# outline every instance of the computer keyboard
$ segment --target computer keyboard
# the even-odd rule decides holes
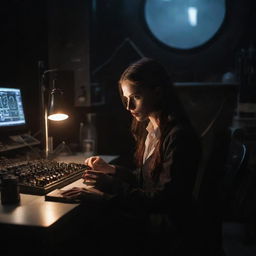
[[[41,159],[39,160],[32,160],[28,161],[14,162],[6,161],[5,164],[0,162],[0,177],[6,174],[12,174],[18,177],[19,187],[21,193],[37,195],[44,195],[55,189],[63,187],[80,178],[85,170],[90,168],[84,164],[59,162],[51,160]]]

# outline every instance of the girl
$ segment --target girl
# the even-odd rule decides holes
[[[87,184],[92,184],[104,192],[113,193],[117,195],[119,207],[138,219],[144,219],[147,231],[150,231],[150,239],[154,241],[153,244],[157,244],[156,248],[162,247],[162,253],[181,253],[181,248],[189,248],[183,245],[191,238],[191,230],[193,221],[193,188],[201,154],[200,141],[179,101],[169,75],[162,65],[155,60],[148,58],[143,58],[128,67],[123,73],[119,81],[120,96],[125,107],[131,114],[133,118],[131,131],[136,142],[135,159],[137,169],[132,171],[120,166],[108,164],[98,156],[89,157],[84,163],[92,168],[82,175]],[[88,191],[83,188],[73,188],[62,195],[69,197],[86,197]],[[192,250],[187,253],[191,256]]]

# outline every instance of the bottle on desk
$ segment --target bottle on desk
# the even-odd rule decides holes
[[[95,125],[94,123],[95,115],[96,114],[88,113],[86,117],[86,121],[83,123],[82,121],[80,124],[80,147],[81,151],[84,155],[86,158],[96,154],[97,150],[97,134]]]

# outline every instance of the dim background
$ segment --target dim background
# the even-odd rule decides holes
[[[25,110],[28,128],[32,135],[41,140],[40,117],[40,79],[38,63],[42,60],[46,69],[59,69],[57,76],[57,86],[64,90],[66,105],[70,118],[63,122],[56,124],[50,123],[49,132],[54,139],[54,147],[64,140],[74,152],[79,150],[79,125],[86,120],[86,113],[96,113],[95,123],[98,137],[97,154],[129,155],[133,147],[130,134],[130,115],[123,107],[118,94],[117,83],[121,73],[130,63],[138,59],[142,55],[155,58],[163,64],[171,74],[187,110],[199,133],[201,134],[214,117],[220,106],[223,99],[229,93],[229,86],[221,85],[226,74],[233,74],[232,83],[236,83],[236,88],[232,93],[232,99],[225,106],[229,113],[237,114],[237,106],[239,102],[255,105],[256,97],[256,82],[250,85],[249,89],[239,79],[238,58],[241,50],[248,50],[251,46],[253,56],[251,66],[251,73],[255,82],[255,64],[256,31],[255,0],[226,0],[227,10],[223,25],[212,40],[201,46],[194,49],[181,51],[161,44],[150,35],[145,27],[142,16],[141,7],[144,1],[138,0],[15,0],[1,1],[0,10],[0,86],[21,88],[25,106]],[[254,131],[247,138],[248,145],[256,150],[255,119],[252,127]],[[249,232],[256,232],[255,216],[250,215]],[[226,232],[232,234],[239,232],[240,226],[236,229],[232,226],[225,226]],[[250,156],[250,160],[255,172],[255,153]],[[255,205],[255,190],[248,200]],[[235,243],[230,234],[227,240]],[[223,128],[228,124],[224,117]],[[249,214],[255,214],[255,208]],[[184,82],[191,85],[184,87]],[[214,86],[215,82],[222,86]]]
[[[50,125],[50,135],[54,135],[54,142],[55,146],[64,139],[68,143],[77,144],[79,139],[79,124],[85,120],[86,113],[91,112],[96,113],[96,123],[98,135],[98,154],[119,154],[127,151],[130,116],[122,107],[117,90],[117,82],[121,73],[128,64],[140,57],[138,53],[158,59],[172,74],[174,82],[221,82],[223,75],[227,72],[237,73],[237,55],[241,49],[247,49],[251,44],[255,44],[255,18],[253,14],[255,9],[255,4],[253,0],[239,0],[227,1],[227,16],[221,29],[211,42],[204,46],[191,50],[180,51],[161,45],[149,35],[142,21],[140,6],[143,1],[109,0],[78,0],[74,1],[62,0],[47,1],[43,0],[34,1],[30,0],[9,0],[1,3],[0,28],[1,35],[0,46],[0,78],[1,86],[21,88],[24,97],[26,114],[29,128],[32,134],[40,137],[39,75],[38,62],[43,61],[46,69],[59,68],[57,85],[64,89],[68,111],[71,117],[64,123]],[[209,97],[213,94],[213,100],[208,105],[207,110],[218,101],[214,103],[214,91],[210,88],[203,97]],[[202,95],[199,93],[196,104],[202,104]]]

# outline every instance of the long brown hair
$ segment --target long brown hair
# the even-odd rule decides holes
[[[164,67],[156,60],[148,58],[143,58],[132,64],[122,73],[119,82],[119,90],[122,101],[123,101],[123,97],[121,88],[121,84],[125,81],[129,81],[133,84],[142,88],[146,88],[153,89],[157,87],[161,88],[161,94],[162,96],[157,105],[155,110],[160,113],[158,117],[160,132],[161,133],[159,142],[153,154],[150,169],[154,181],[157,182],[161,171],[162,155],[161,149],[165,135],[165,131],[170,120],[170,116],[178,118],[182,120],[186,120],[185,113],[180,103],[176,93],[170,76]],[[149,120],[138,122],[134,117],[131,126],[131,131],[136,141],[135,160],[138,167],[141,167],[143,163],[143,158],[145,147],[145,141],[147,134],[146,128],[148,124]]]

